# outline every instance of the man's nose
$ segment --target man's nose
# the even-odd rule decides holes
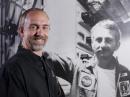
[[[105,47],[105,43],[104,42],[100,42],[100,44],[99,44],[97,49],[99,50],[103,50]]]
[[[40,29],[37,29],[36,33],[34,34],[38,35],[42,35],[40,34],[42,33]]]
[[[106,45],[105,41],[103,41],[100,43],[100,47],[105,47]]]
[[[45,32],[42,28],[43,27],[39,27],[36,32],[37,35],[41,35],[46,33]]]

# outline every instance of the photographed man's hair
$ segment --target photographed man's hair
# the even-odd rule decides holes
[[[46,12],[42,9],[38,8],[31,8],[29,9],[24,12],[23,13],[20,17],[18,27],[18,29],[22,27],[23,27],[23,26],[25,22],[25,20],[27,16],[30,12],[42,12],[49,20],[49,17]]]
[[[104,19],[106,20],[102,20],[97,23],[92,27],[90,33],[91,31],[91,35],[93,35],[93,33],[99,33],[97,31],[99,30],[97,29],[103,28],[107,29],[112,30],[111,33],[115,32],[114,33],[115,37],[117,41],[120,41],[121,36],[121,32],[118,26],[114,21],[109,19]]]

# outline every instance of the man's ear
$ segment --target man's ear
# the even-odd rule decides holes
[[[23,27],[19,27],[17,31],[21,39],[22,37],[23,39],[24,35]]]
[[[116,51],[120,46],[120,41],[117,41],[117,43],[115,49]]]

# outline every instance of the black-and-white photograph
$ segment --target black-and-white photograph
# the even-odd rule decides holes
[[[0,0],[0,97],[130,97],[130,58],[129,60],[130,54],[130,1],[128,0]]]

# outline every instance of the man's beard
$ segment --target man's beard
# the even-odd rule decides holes
[[[34,51],[39,51],[43,49],[43,45],[37,45],[33,44],[32,46],[31,44],[31,49]]]
[[[34,36],[29,39],[29,43],[31,47],[32,50],[34,51],[38,51],[42,50],[45,45],[48,38],[47,36]],[[43,41],[43,43],[38,43],[35,41]]]

